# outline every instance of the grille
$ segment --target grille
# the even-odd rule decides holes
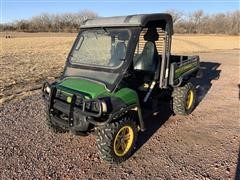
[[[67,98],[70,97],[74,96],[73,95],[73,94],[68,93],[64,91],[58,89],[56,93],[56,98],[61,100],[65,102],[67,102]],[[83,102],[83,96],[79,95],[77,95],[75,103],[75,105],[79,107],[80,108],[82,108]]]
[[[67,102],[67,97],[72,96],[71,94],[65,93],[65,92],[58,89],[56,93],[56,98],[57,98],[66,102]]]

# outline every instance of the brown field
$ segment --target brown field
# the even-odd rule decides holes
[[[67,55],[75,38],[76,34],[56,33],[17,33],[11,35],[11,38],[6,39],[4,34],[1,34],[0,65],[0,133],[0,179],[11,179],[48,178],[57,179],[61,177],[69,179],[84,179],[88,178],[97,179],[136,179],[140,178],[149,179],[240,179],[240,133],[239,96],[240,41],[239,36],[211,35],[174,35],[172,45],[172,52],[178,54],[195,54],[200,55],[203,74],[203,78],[196,81],[199,97],[197,106],[192,115],[185,117],[167,115],[164,107],[160,109],[159,116],[148,119],[148,131],[140,136],[138,149],[128,161],[118,166],[109,165],[99,159],[95,145],[95,139],[93,135],[83,138],[69,134],[51,134],[43,123],[44,115],[44,108],[39,89],[44,79],[52,80],[58,77],[63,68]]]

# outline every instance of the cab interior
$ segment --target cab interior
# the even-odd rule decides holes
[[[127,82],[128,86],[133,89],[138,93],[140,101],[144,98],[149,91],[154,80],[155,84],[153,88],[158,86],[161,66],[162,60],[162,53],[166,47],[164,43],[167,35],[165,30],[166,28],[166,21],[153,21],[148,23],[146,27],[142,28],[135,50],[133,60],[131,66],[130,66],[128,75],[125,77],[124,81]]]

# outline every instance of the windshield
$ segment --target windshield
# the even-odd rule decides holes
[[[112,68],[120,66],[123,62],[125,60],[127,47],[130,39],[131,33],[128,29],[112,28],[102,28],[98,29],[89,29],[81,32],[78,37],[75,44],[70,56],[70,64],[79,64],[89,66],[98,66],[107,68],[111,67]]]
[[[132,48],[134,41],[139,30],[139,27],[128,27],[124,28],[114,27],[108,28],[97,28],[81,29],[81,30],[68,57],[68,62],[66,65],[64,72],[63,77],[78,77],[100,82],[106,85],[109,90],[114,88],[118,78],[123,71],[123,68],[127,68],[129,63],[129,58],[132,52]]]

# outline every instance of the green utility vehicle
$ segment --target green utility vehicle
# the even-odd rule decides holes
[[[147,110],[157,108],[158,104],[153,102],[158,101],[163,94],[171,99],[173,112],[180,115],[189,115],[193,110],[196,97],[195,87],[189,82],[190,78],[195,77],[199,69],[199,56],[181,56],[171,55],[171,38],[173,34],[173,26],[171,14],[158,14],[146,14],[92,19],[84,22],[71,50],[67,59],[63,74],[56,82],[50,83],[46,82],[43,86],[43,96],[46,101],[47,107],[47,122],[50,128],[56,132],[72,132],[76,134],[85,135],[92,133],[97,134],[97,147],[102,158],[103,159],[112,163],[119,163],[127,159],[133,151],[137,140],[138,131],[145,131],[145,123],[144,114]]]

